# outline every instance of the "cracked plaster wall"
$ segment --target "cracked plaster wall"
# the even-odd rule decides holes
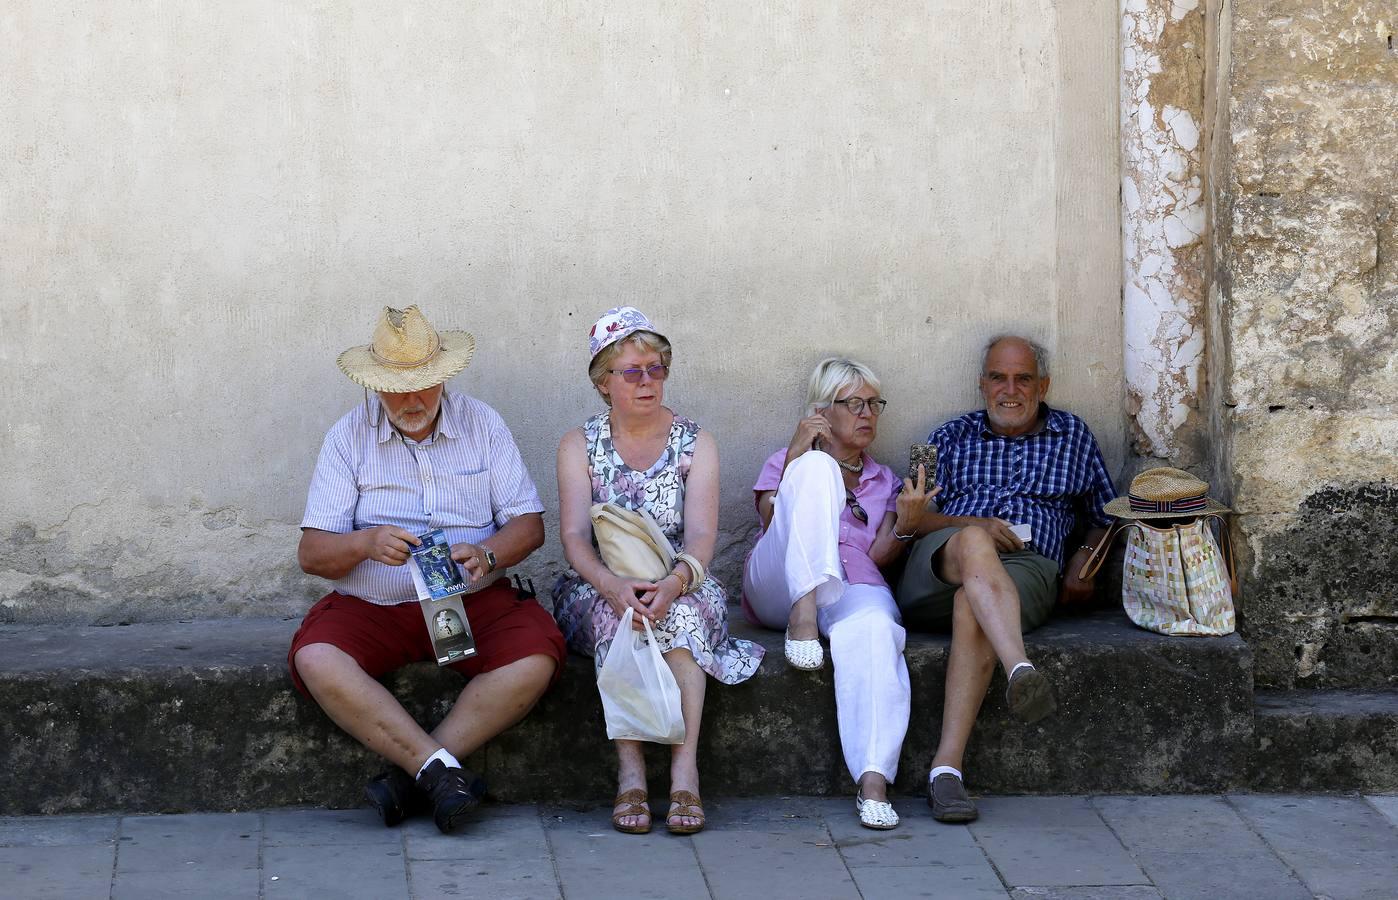
[[[1394,50],[1397,10],[1391,3],[1366,0],[1235,0],[1226,24],[1231,76],[1220,120],[1227,133],[1227,165],[1221,165],[1214,279],[1226,345],[1220,356],[1222,419],[1228,446],[1220,455],[1230,474],[1246,566],[1239,621],[1257,656],[1259,684],[1284,687],[1391,686],[1398,684],[1398,600],[1391,574],[1398,570],[1398,503],[1398,186],[1398,51]]]
[[[1131,419],[1134,450],[1140,455],[1170,458],[1178,466],[1199,462],[1199,444],[1205,432],[1198,415],[1205,347],[1203,256],[1206,215],[1203,182],[1204,150],[1205,7],[1199,0],[1123,0],[1121,20],[1122,62],[1121,83],[1124,367],[1127,412]]]
[[[0,358],[0,459],[0,621],[90,622],[300,612],[325,585],[296,571],[294,551],[307,482],[324,429],[361,397],[332,362],[340,349],[366,341],[378,308],[419,302],[440,327],[473,330],[478,352],[455,386],[491,402],[511,426],[547,506],[556,507],[553,456],[560,434],[601,407],[585,378],[585,329],[603,308],[634,302],[660,321],[677,348],[667,399],[715,433],[723,463],[719,572],[736,595],[736,570],[754,530],[750,486],[763,457],[789,439],[812,363],[840,351],[875,365],[890,403],[875,451],[896,466],[934,424],[974,406],[979,346],[995,331],[1022,329],[1055,350],[1054,398],[1091,422],[1115,471],[1122,459],[1116,80],[1117,5],[1112,0],[845,4],[585,2],[562,4],[257,0],[236,4],[149,4],[121,11],[75,0],[19,0],[0,18]],[[551,512],[548,544],[524,568],[544,591],[563,564]]]

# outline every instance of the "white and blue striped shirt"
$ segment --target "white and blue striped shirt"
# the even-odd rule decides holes
[[[515,516],[544,511],[537,490],[525,467],[511,433],[499,414],[485,403],[465,395],[444,391],[436,431],[421,443],[407,440],[388,422],[375,396],[368,401],[378,425],[372,427],[364,404],[359,404],[328,430],[313,475],[301,527],[341,534],[386,524],[402,528],[416,535],[440,527],[451,543],[482,541]],[[393,605],[418,599],[408,568],[366,559],[334,584],[337,591],[380,605]]]

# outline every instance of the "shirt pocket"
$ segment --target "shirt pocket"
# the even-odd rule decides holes
[[[493,510],[490,491],[490,474],[487,468],[475,472],[446,474],[441,477],[442,495],[438,515],[446,525],[477,528],[487,527],[493,523]]]

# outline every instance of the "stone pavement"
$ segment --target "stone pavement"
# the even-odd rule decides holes
[[[920,798],[895,798],[904,823],[891,833],[860,828],[850,798],[716,798],[709,803],[709,829],[693,838],[671,836],[661,829],[643,837],[622,835],[610,829],[606,811],[526,805],[491,806],[457,835],[441,836],[425,818],[385,830],[367,810],[303,810],[157,816],[68,816],[0,818],[0,896],[20,898],[383,898],[722,898],[1097,898],[1390,898],[1398,896],[1398,796],[1232,795],[1224,796],[985,797],[980,820],[968,827],[937,824]]]

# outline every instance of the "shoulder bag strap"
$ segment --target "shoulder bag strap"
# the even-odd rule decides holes
[[[1125,531],[1127,527],[1134,524],[1123,520],[1118,520],[1112,524],[1103,538],[1098,544],[1083,565],[1077,578],[1084,581],[1093,578],[1103,565],[1111,545],[1116,537]]]
[[[1236,562],[1232,546],[1230,529],[1226,520],[1220,515],[1215,513],[1203,516],[1201,521],[1216,520],[1218,524],[1218,543],[1223,556],[1232,595],[1236,599],[1238,595],[1238,579],[1236,569]]]

